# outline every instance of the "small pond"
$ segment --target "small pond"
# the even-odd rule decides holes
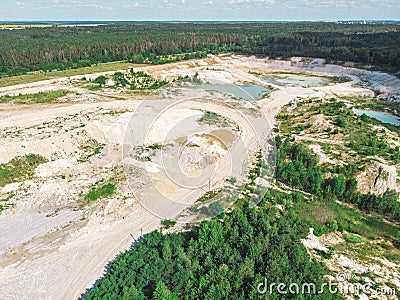
[[[249,101],[262,99],[266,95],[272,92],[272,90],[266,88],[260,85],[254,84],[242,84],[240,85],[204,85],[192,86],[189,88],[199,89],[203,89],[209,91],[216,91],[220,92],[229,93],[237,97],[245,100],[249,100]]]
[[[354,113],[355,113],[360,116],[364,114],[368,116],[369,117],[376,119],[382,122],[383,123],[391,124],[393,125],[400,126],[400,119],[394,115],[389,113],[383,112],[374,111],[359,109],[353,108]]]
[[[268,83],[270,83],[282,86],[295,86],[310,87],[324,85],[328,84],[332,82],[330,79],[322,77],[296,74],[286,73],[275,73],[271,74],[262,75],[262,79]]]
[[[354,108],[354,106],[352,103],[348,103],[346,102],[345,104],[347,107],[352,109],[354,113],[360,116],[364,114],[381,122],[398,126],[400,126],[400,119],[396,116],[387,112],[375,111]]]

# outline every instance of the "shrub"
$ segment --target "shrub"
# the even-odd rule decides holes
[[[111,183],[107,183],[109,184],[104,184],[103,186],[96,188],[97,187],[92,187],[88,194],[85,197],[86,202],[90,203],[99,199],[109,197],[114,194],[115,190],[115,185]]]

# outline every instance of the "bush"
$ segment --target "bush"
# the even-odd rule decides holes
[[[90,191],[85,197],[86,202],[90,203],[99,199],[109,197],[114,194],[115,190],[115,185],[111,183],[107,183],[109,184],[104,184],[104,185],[98,188],[94,187],[92,187]]]
[[[176,224],[176,221],[172,220],[171,220],[165,219],[167,220],[163,220],[162,223],[162,225],[166,228],[164,229],[168,229],[172,227]]]
[[[102,76],[97,77],[93,82],[97,84],[99,84],[99,86],[104,86],[106,84],[107,80],[107,79],[104,75],[100,75]]]
[[[363,240],[352,234],[345,234],[344,237],[345,240],[350,243],[359,243],[363,242]]]

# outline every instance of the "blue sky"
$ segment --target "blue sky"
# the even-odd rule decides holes
[[[400,20],[400,0],[271,0],[163,0],[159,1],[147,0],[116,0],[112,1],[102,0],[22,0],[16,1],[0,0],[0,20],[4,21],[15,20],[152,20],[269,20],[314,20],[383,19]]]

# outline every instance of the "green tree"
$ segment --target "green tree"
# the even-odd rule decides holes
[[[105,86],[106,82],[107,82],[107,78],[103,75],[99,76],[93,81],[93,82],[97,84],[99,84],[100,87]]]
[[[178,300],[179,298],[166,287],[162,281],[159,281],[156,286],[156,288],[153,294],[153,300]]]

